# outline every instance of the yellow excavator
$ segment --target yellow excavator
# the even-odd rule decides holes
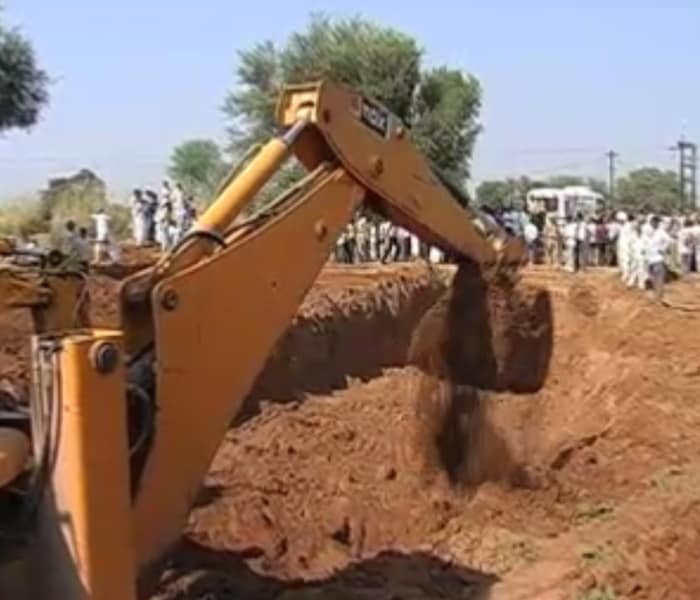
[[[135,600],[143,574],[165,556],[178,539],[216,449],[278,338],[282,335],[353,214],[363,204],[455,257],[477,268],[485,280],[519,268],[525,257],[523,246],[477,212],[458,203],[452,191],[417,150],[405,125],[381,104],[333,82],[317,82],[284,88],[276,112],[281,133],[261,148],[230,181],[181,242],[155,265],[125,279],[120,288],[121,327],[117,330],[47,327],[32,339],[33,383],[30,423],[25,427],[10,426],[0,429],[0,599]],[[264,185],[294,155],[309,173],[259,212],[247,217],[244,211]],[[75,306],[75,294],[56,294],[45,310],[60,310],[64,325]]]

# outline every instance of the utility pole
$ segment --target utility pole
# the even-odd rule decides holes
[[[614,202],[615,190],[615,161],[618,155],[615,151],[611,149],[606,154],[608,161],[608,190],[611,206]]]
[[[680,205],[681,209],[693,208],[697,208],[696,178],[697,170],[697,144],[680,139],[675,148],[679,154]]]

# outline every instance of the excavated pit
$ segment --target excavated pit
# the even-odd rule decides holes
[[[445,598],[548,600],[562,598],[696,599],[700,597],[700,458],[700,404],[696,401],[700,375],[700,313],[655,306],[641,295],[623,288],[611,272],[597,270],[574,276],[545,269],[527,269],[522,298],[511,296],[508,285],[495,289],[495,297],[450,323],[458,331],[485,330],[475,314],[488,315],[489,334],[462,338],[466,346],[451,347],[443,327],[426,325],[460,304],[444,286],[451,274],[433,275],[422,266],[380,267],[328,268],[310,293],[296,321],[271,358],[235,426],[231,428],[213,464],[182,541],[169,558],[155,588],[145,584],[141,596],[155,600],[208,600],[242,598],[279,600]],[[22,388],[25,332],[23,316],[0,316],[0,372],[6,385]],[[91,282],[94,314],[102,324],[115,324],[114,283],[99,277]],[[700,282],[691,278],[669,287],[669,302],[695,306]],[[544,386],[534,393],[544,372],[540,358],[514,352],[514,348],[546,349],[550,339],[552,355]],[[555,324],[549,334],[536,323],[551,307]],[[499,306],[524,317],[499,322]],[[550,295],[543,300],[536,288],[546,288]],[[465,288],[482,285],[467,277]],[[421,311],[433,304],[419,327]]]
[[[700,315],[665,311],[621,287],[611,273],[597,272],[576,277],[537,268],[526,273],[525,282],[549,291],[555,327],[548,335],[533,316],[549,311],[538,292],[524,292],[526,300],[513,300],[532,320],[521,330],[505,336],[479,383],[502,392],[475,390],[473,378],[450,368],[478,358],[472,351],[414,341],[412,359],[418,365],[393,367],[367,382],[355,378],[331,393],[262,404],[260,412],[230,431],[216,458],[182,544],[172,556],[153,599],[260,598],[280,600],[438,598],[541,599],[609,597],[694,599],[700,597],[700,580],[696,569],[700,544],[700,487],[697,483],[700,412],[696,401],[700,343],[692,332],[700,323]],[[519,355],[536,374],[523,389],[507,362],[517,335],[542,349],[553,338],[551,362],[544,387],[535,393],[522,393],[541,376],[541,359]],[[509,288],[505,285],[487,305],[489,315],[498,314]],[[673,292],[687,298],[700,291],[700,284],[690,281]],[[459,302],[446,292],[432,310],[443,311]],[[439,342],[442,328],[424,323]],[[469,319],[455,322],[459,327],[479,325]],[[512,324],[497,325],[492,331],[508,331]],[[437,355],[420,349],[438,347]]]

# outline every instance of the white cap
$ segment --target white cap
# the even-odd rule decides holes
[[[627,214],[623,211],[617,211],[616,215],[615,216],[617,221],[624,222],[628,220]]]

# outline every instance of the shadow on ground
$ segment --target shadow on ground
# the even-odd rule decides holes
[[[155,597],[162,600],[288,600],[418,600],[439,598],[467,600],[488,600],[492,585],[498,580],[495,576],[444,561],[424,552],[403,553],[398,551],[386,551],[373,558],[354,563],[325,579],[311,582],[284,581],[260,575],[252,571],[239,554],[213,551],[189,542],[184,542],[160,582],[160,591]]]

